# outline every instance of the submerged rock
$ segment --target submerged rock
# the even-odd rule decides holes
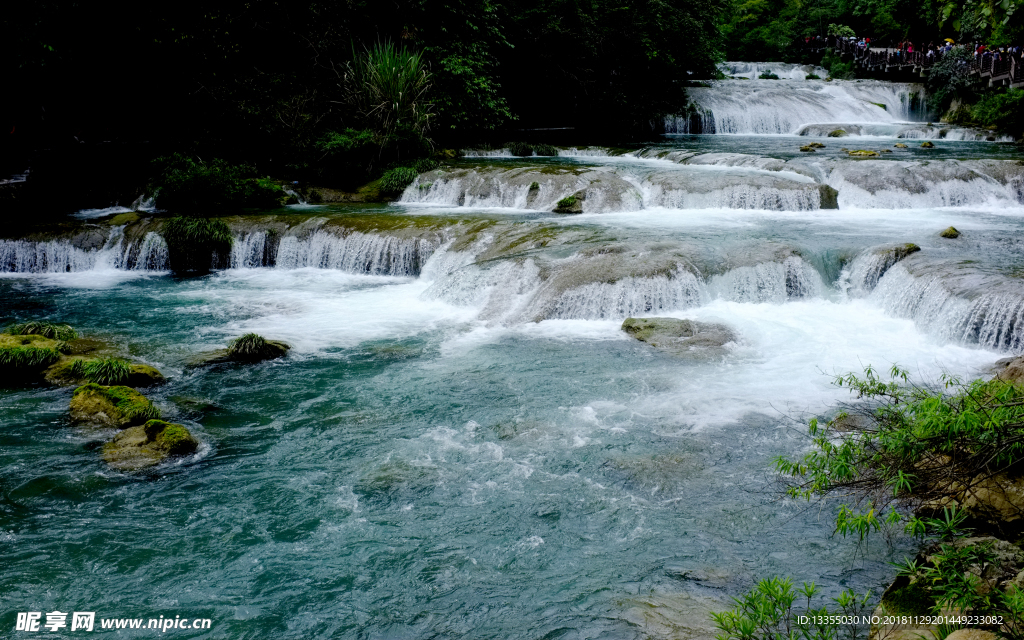
[[[160,413],[150,400],[134,389],[124,386],[106,386],[90,383],[76,389],[70,403],[71,418],[76,422],[104,427],[124,428],[141,424],[160,417]]]
[[[732,330],[723,325],[668,318],[627,318],[622,325],[622,330],[631,336],[654,347],[676,355],[715,355],[728,343],[735,342],[736,338]]]
[[[858,157],[863,158],[874,157],[878,157],[880,156],[879,152],[871,150],[865,150],[851,150],[846,153],[851,157]]]
[[[944,238],[951,239],[958,238],[961,234],[955,227],[951,226],[941,232],[940,236]]]
[[[807,146],[803,146],[798,149],[802,152],[815,152],[816,150],[815,148],[809,145],[805,145]]]
[[[148,421],[142,426],[131,427],[117,434],[114,439],[103,447],[103,459],[112,467],[120,471],[135,471],[155,465],[170,457],[188,455],[196,451],[199,443],[184,425],[170,423],[154,419]]]

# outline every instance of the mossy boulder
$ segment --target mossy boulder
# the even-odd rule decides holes
[[[91,376],[91,370],[103,359],[76,355],[62,357],[59,361],[46,369],[43,375],[47,382],[59,386],[79,385],[91,382],[103,382]],[[166,379],[158,369],[149,365],[134,363],[126,363],[125,375],[116,381],[128,387],[146,387],[164,383]]]
[[[799,148],[800,152],[809,152],[813,153],[817,150],[813,147],[809,145],[806,145]]]
[[[66,346],[62,341],[36,334],[20,335],[0,334],[0,384],[13,384],[18,385],[40,381],[44,370],[61,359]]]
[[[954,239],[959,238],[961,234],[955,227],[951,226],[946,229],[940,233],[940,237],[948,239]]]
[[[93,383],[88,383],[76,389],[70,402],[71,417],[75,422],[102,427],[112,427],[122,429],[141,424],[160,417],[160,412],[149,399],[134,389],[124,386],[105,386]]]
[[[198,449],[199,444],[195,437],[182,425],[154,419],[147,421],[144,425],[131,427],[117,434],[114,439],[103,447],[103,459],[114,469],[127,472],[136,471],[155,465],[171,457],[190,455]]]
[[[928,141],[924,141],[921,145],[922,148],[934,148],[935,145],[932,142]]]
[[[824,148],[827,146],[819,142],[812,142],[807,145],[806,146],[814,148]]]
[[[839,193],[836,189],[828,185],[819,185],[820,200],[819,209],[839,209],[838,197]]]
[[[842,129],[838,129],[831,131],[828,135],[828,137],[838,138],[843,137],[847,135],[846,131]]]
[[[291,347],[282,341],[269,340],[251,332],[231,341],[228,349],[219,350],[200,355],[192,362],[192,366],[199,366],[226,363],[255,363],[284,357]]]
[[[686,357],[717,356],[724,352],[724,345],[737,340],[735,334],[727,327],[722,325],[670,318],[627,318],[621,326],[622,330],[632,337],[673,355]]]
[[[909,148],[907,147],[909,146],[904,143],[898,143],[894,145],[895,148],[899,148],[904,149]]]
[[[852,150],[846,153],[851,157],[860,158],[867,158],[878,157],[880,156],[879,152],[871,150],[862,150]]]
[[[586,197],[585,191],[579,191],[571,195],[558,201],[553,212],[564,214],[578,214],[583,213],[583,203]]]

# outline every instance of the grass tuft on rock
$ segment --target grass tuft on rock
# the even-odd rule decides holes
[[[419,173],[416,168],[406,167],[397,167],[387,171],[382,177],[380,181],[380,190],[385,193],[392,194],[400,194],[409,184],[413,182]]]
[[[160,411],[151,401],[134,389],[124,386],[105,386],[94,383],[88,383],[77,388],[73,394],[73,399],[83,395],[96,395],[110,402],[128,423],[138,423],[160,418]]]
[[[20,371],[28,372],[41,370],[57,362],[61,356],[60,352],[54,348],[14,347],[0,349],[0,368],[5,369],[9,372]]]
[[[229,358],[244,361],[257,361],[275,358],[281,356],[281,349],[268,341],[263,337],[255,333],[247,333],[231,342],[228,351]]]
[[[118,358],[102,358],[86,362],[79,360],[71,367],[73,373],[78,374],[80,370],[80,377],[90,382],[105,385],[118,385],[125,384],[129,379],[132,373],[131,364]]]
[[[207,272],[213,267],[214,255],[221,259],[226,259],[230,251],[233,240],[230,229],[224,221],[218,219],[187,216],[175,216],[166,222],[161,233],[168,246],[169,256],[172,269],[177,272]]]
[[[24,323],[16,324],[9,327],[5,332],[11,335],[40,335],[52,339],[64,341],[73,340],[78,337],[77,333],[70,325],[37,321],[30,321]]]

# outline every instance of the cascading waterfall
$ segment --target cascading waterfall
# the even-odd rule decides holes
[[[436,248],[430,241],[416,238],[408,239],[370,233],[352,232],[345,236],[339,236],[319,229],[303,239],[293,236],[282,237],[277,252],[276,266],[280,268],[293,268],[310,267],[334,269],[354,273],[377,275],[408,276],[419,274],[423,264]]]
[[[912,319],[921,327],[951,340],[1014,352],[1024,351],[1024,295],[1018,288],[1015,292],[1002,290],[985,293],[971,299],[954,294],[938,275],[914,276],[900,263],[888,270],[871,294],[889,314]]]
[[[732,62],[726,62],[719,65],[719,69],[724,75],[752,79],[756,79],[767,71],[776,75],[781,79],[805,81],[807,76],[813,74],[823,78],[828,77],[828,71],[820,66],[790,63]]]
[[[715,297],[738,302],[753,303],[762,303],[766,302],[781,303],[791,299],[819,297],[824,293],[825,286],[819,273],[802,259],[796,256],[790,256],[781,263],[769,262],[733,269],[724,274],[713,276],[709,283],[709,289]]]
[[[869,81],[858,82],[836,81],[829,83],[809,82],[797,83],[768,80],[714,81],[711,86],[688,89],[691,106],[691,113],[666,118],[665,133],[768,134],[797,134],[804,125],[827,122],[874,123],[891,123],[914,120],[913,106],[923,95],[923,85]]]
[[[120,229],[116,229],[99,249],[87,249],[76,246],[68,239],[42,241],[12,240],[0,240],[0,272],[13,273],[62,273],[114,269],[140,271],[162,271],[167,269],[167,245],[158,234],[150,232],[139,242],[126,241]]]
[[[666,311],[687,309],[699,306],[707,301],[707,290],[697,277],[685,270],[679,269],[670,275],[642,278],[628,277],[613,283],[592,283],[563,292],[550,306],[544,317],[562,319],[621,319],[629,316],[644,315]]]

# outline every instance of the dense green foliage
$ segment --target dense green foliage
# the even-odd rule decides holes
[[[408,185],[414,181],[419,172],[414,168],[406,167],[397,167],[387,171],[382,177],[380,183],[381,192],[389,194],[400,194]]]
[[[161,233],[168,246],[169,258],[172,270],[181,273],[192,272],[205,273],[215,266],[214,262],[224,262],[228,257],[233,240],[230,230],[224,221],[218,219],[178,216],[169,219],[163,226]]]
[[[246,165],[232,165],[220,159],[204,161],[180,154],[173,155],[156,160],[159,172],[154,184],[157,207],[174,212],[195,213],[209,211],[231,212],[247,207],[268,208],[283,205],[286,195],[279,185],[257,176],[254,168]]]
[[[867,638],[866,625],[852,624],[835,624],[821,618],[829,616],[859,616],[867,612],[870,595],[858,596],[849,589],[833,599],[833,605],[812,606],[812,602],[819,591],[814,583],[806,583],[800,588],[794,588],[790,578],[773,577],[761,580],[755,588],[735,600],[732,609],[711,615],[717,629],[716,640],[792,640],[799,638],[806,640],[827,640]]]
[[[909,533],[924,534],[926,522],[907,515],[926,501],[944,501],[969,491],[981,481],[1005,472],[1024,459],[1024,389],[1003,381],[964,383],[954,378],[945,378],[943,390],[933,390],[906,385],[907,373],[894,366],[887,382],[869,367],[862,378],[852,374],[838,378],[836,382],[878,406],[860,422],[843,411],[823,425],[812,419],[809,431],[814,449],[798,460],[777,459],[777,470],[794,481],[787,491],[790,496],[808,499],[817,496],[840,495],[852,499],[853,506],[841,505],[837,518],[837,530],[843,534],[856,533],[862,538],[883,525],[905,522]]]
[[[954,113],[951,120],[956,123],[990,128],[1009,133],[1018,139],[1024,137],[1024,89],[1008,89],[1004,91],[984,93],[973,105],[963,107]]]
[[[28,322],[12,325],[5,330],[5,333],[12,335],[40,335],[47,338],[65,341],[77,339],[77,333],[70,325],[38,321],[30,321]]]

